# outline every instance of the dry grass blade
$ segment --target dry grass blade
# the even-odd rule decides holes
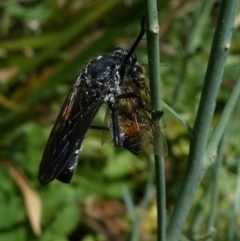
[[[22,105],[21,105],[10,100],[4,96],[5,95],[0,94],[0,105],[4,106],[6,108],[17,111],[18,112],[23,112],[27,110],[27,108]]]
[[[38,194],[33,189],[30,185],[30,184],[26,177],[14,164],[7,160],[1,160],[1,163],[5,166],[16,183],[20,189],[22,193],[24,198],[28,216],[32,229],[35,235],[39,237],[41,234],[41,228],[40,224],[42,209],[42,204]]]

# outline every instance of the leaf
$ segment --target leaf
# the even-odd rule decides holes
[[[77,225],[79,221],[79,213],[80,213],[76,205],[68,205],[59,210],[59,211],[55,220],[51,223],[51,227],[50,229],[56,233],[57,233],[63,237],[71,232]]]
[[[106,166],[103,171],[104,175],[109,178],[119,178],[129,174],[130,173],[134,170],[136,161],[137,158],[134,156],[129,152],[124,152],[119,155],[112,156],[112,159],[109,159],[109,160]]]

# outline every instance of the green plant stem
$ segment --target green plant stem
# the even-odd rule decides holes
[[[211,123],[215,107],[215,103],[219,90],[223,74],[224,67],[230,45],[234,21],[239,0],[222,0],[221,3],[219,16],[213,39],[211,51],[202,91],[199,107],[190,142],[190,150],[188,158],[188,164],[184,182],[177,200],[176,205],[167,229],[167,240],[172,241],[179,240],[182,228],[184,224],[190,209],[196,191],[200,184],[202,178],[204,154],[205,152]]]
[[[133,225],[134,227],[135,225],[135,223],[137,219],[138,218],[136,213],[135,208],[131,194],[129,190],[128,186],[123,186],[123,193],[124,201],[126,205],[129,215]],[[134,228],[133,226],[133,231],[134,229]]]
[[[217,208],[219,196],[219,188],[220,172],[222,164],[224,151],[225,151],[226,142],[224,136],[226,135],[224,135],[221,140],[219,147],[220,152],[217,158],[215,163],[212,168],[213,176],[213,180],[211,190],[212,188],[211,195],[211,204],[208,221],[206,236],[210,235],[211,239],[213,238],[212,233],[212,229],[214,225],[217,211]]]
[[[212,6],[215,0],[209,0],[207,1],[198,1],[197,5],[201,6],[197,7],[193,17],[192,31],[191,31],[187,42],[185,48],[185,50],[183,58],[181,70],[175,86],[173,97],[173,104],[175,104],[179,98],[180,92],[180,88],[185,78],[185,77],[187,70],[189,61],[191,56],[195,51],[200,41],[199,35],[200,37],[204,28]]]
[[[201,237],[202,237],[206,236],[200,230],[201,229],[202,225],[202,224],[206,222],[206,218],[204,214],[205,214],[206,206],[209,202],[210,197],[212,192],[212,186],[211,184],[204,186],[204,192],[200,193],[202,194],[198,196],[198,203],[195,205],[194,206],[193,212],[194,214],[191,220],[191,232],[194,236],[194,240],[196,240]],[[190,236],[190,237],[192,241],[192,236]],[[207,176],[206,179],[208,178]],[[198,232],[200,231],[200,233]]]
[[[207,149],[205,156],[204,166],[204,170],[201,177],[201,179],[204,175],[209,166],[212,164],[214,159],[217,154],[217,146],[219,142],[223,135],[223,133],[232,115],[232,113],[239,97],[240,93],[240,74],[239,74],[235,84],[223,110],[223,111],[215,128],[208,144]],[[218,188],[217,183],[219,179],[219,170],[221,166],[223,152],[224,148],[224,144],[220,143],[219,152],[218,157],[217,155],[216,165],[213,166],[214,170],[214,175],[213,184],[214,186],[213,191],[213,195],[212,208],[211,208],[207,230],[207,235],[208,233],[212,239],[213,237],[210,232],[211,232],[211,227],[213,227],[215,219],[217,203],[218,199]],[[231,226],[230,224],[229,230],[230,230],[234,229],[234,225],[236,224],[232,224]],[[230,241],[233,238],[229,238]]]
[[[130,240],[133,241],[139,241],[140,232],[142,221],[143,223],[144,218],[147,208],[149,205],[150,201],[154,195],[155,193],[153,188],[154,178],[154,166],[152,162],[150,165],[150,168],[148,174],[147,183],[146,185],[144,197],[142,203],[140,207],[139,214],[134,216],[136,217],[133,223],[132,235]]]
[[[210,163],[209,162],[209,158],[211,158],[216,153],[218,144],[219,143],[225,129],[227,125],[228,124],[236,103],[239,97],[240,93],[240,72],[230,95],[225,106],[217,124],[214,130],[207,147],[205,162],[204,165],[206,169]]]
[[[166,109],[182,124],[187,130],[190,135],[191,135],[192,131],[192,127],[176,112],[167,104],[162,100],[161,102],[165,108]]]
[[[230,216],[231,217],[231,221],[229,226],[228,237],[229,240],[236,240],[237,238],[237,233],[239,232],[239,228],[238,221],[237,222],[240,212],[239,204],[240,202],[240,159],[238,159],[236,160],[237,166],[237,185],[235,195],[235,199],[232,208]]]
[[[159,32],[158,15],[157,6],[157,2],[153,0],[145,0],[146,10],[146,26],[148,54],[149,76],[150,83],[151,99],[153,108],[157,109],[161,109],[161,92],[160,65]],[[157,210],[158,214],[157,221],[157,225],[158,231],[157,229],[158,240],[165,241],[166,237],[166,205],[165,182],[165,177],[164,162],[163,158],[159,156],[155,156],[156,187],[157,199]]]

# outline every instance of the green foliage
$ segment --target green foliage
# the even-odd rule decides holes
[[[147,152],[137,158],[122,148],[115,148],[109,135],[102,146],[102,133],[95,130],[89,131],[84,141],[78,167],[70,185],[66,185],[56,181],[46,186],[40,186],[37,177],[40,160],[50,132],[65,98],[76,78],[89,60],[100,54],[111,51],[116,47],[121,46],[127,48],[132,44],[139,31],[141,18],[145,11],[143,1],[108,1],[98,0],[88,1],[68,0],[16,1],[0,1],[0,165],[0,241],[23,240],[128,240],[137,229],[139,240],[156,240],[156,204],[155,195],[149,195],[155,184],[152,175],[152,159]],[[217,4],[208,8],[201,4],[193,5],[191,1],[182,1],[178,6],[172,1],[158,1],[159,6],[161,62],[168,66],[161,66],[161,97],[175,112],[163,105],[165,113],[162,121],[166,126],[163,131],[168,143],[169,154],[165,161],[167,215],[170,217],[185,177],[190,138],[189,133],[185,127],[194,125],[196,118],[214,30],[219,9]],[[216,240],[240,240],[239,227],[240,174],[239,155],[239,107],[234,110],[220,146],[217,158],[213,165],[214,153],[210,153],[211,160],[206,158],[206,174],[196,194],[183,230],[184,235],[191,240],[205,237],[209,235],[212,241],[216,230]],[[227,61],[221,86],[218,94],[214,116],[211,124],[213,128],[208,135],[210,139],[227,102],[239,72],[239,26],[236,25],[233,35],[232,45]],[[18,171],[25,174],[28,186],[35,190],[42,200],[42,215],[41,219],[42,235],[38,237],[33,232],[22,190],[18,185],[24,178],[18,179],[3,162],[15,163]],[[142,40],[136,51],[138,61],[143,64],[147,63],[147,50],[146,41]],[[105,117],[105,109],[101,108],[93,124],[102,125]],[[124,192],[126,186],[131,195]],[[179,115],[180,122],[176,120]]]

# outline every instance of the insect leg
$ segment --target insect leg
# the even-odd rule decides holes
[[[115,106],[115,104],[109,101],[108,104],[110,111],[111,109],[112,115],[112,126],[113,138],[114,146],[118,147],[121,146],[120,136],[119,129],[118,120],[118,116]]]
[[[139,106],[150,113],[158,120],[162,117],[164,113],[163,110],[156,110],[152,108],[151,107],[144,104],[144,102],[141,97],[139,93],[137,92],[127,92],[122,94],[121,94],[115,97],[115,98],[119,99],[136,98],[138,100]]]
[[[91,124],[90,129],[98,130],[109,131],[109,128],[108,127],[100,126],[92,125]]]

